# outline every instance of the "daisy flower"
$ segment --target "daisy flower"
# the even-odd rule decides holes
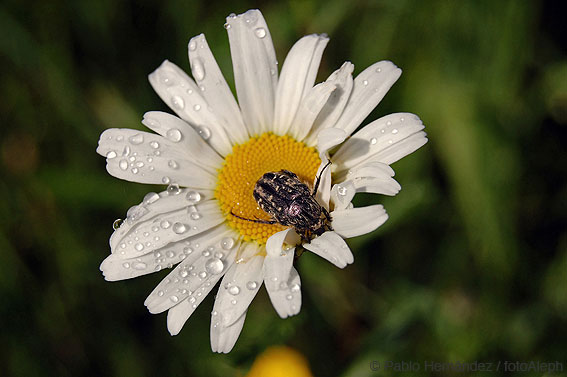
[[[208,46],[204,34],[190,39],[188,50],[193,79],[173,63],[166,61],[149,76],[150,85],[178,116],[162,112],[147,112],[141,122],[156,133],[127,129],[110,129],[102,132],[97,152],[106,158],[108,172],[115,177],[134,182],[167,185],[165,192],[148,193],[139,204],[129,209],[125,220],[117,226],[110,239],[111,254],[100,265],[106,280],[113,281],[132,278],[175,266],[144,302],[151,314],[167,311],[167,327],[174,336],[221,278],[212,313],[210,332],[212,351],[227,353],[232,349],[241,331],[248,307],[263,283],[278,315],[283,318],[297,314],[301,307],[301,280],[293,265],[296,247],[301,246],[343,269],[355,259],[344,239],[371,232],[386,221],[387,215],[381,204],[354,208],[351,201],[357,191],[395,196],[400,188],[389,165],[427,143],[423,124],[416,115],[405,113],[391,114],[374,121],[353,133],[400,76],[401,70],[388,60],[375,63],[352,79],[353,64],[346,62],[324,82],[314,85],[323,50],[329,39],[325,34],[305,36],[293,45],[278,75],[278,65],[269,30],[260,11],[251,10],[241,15],[229,15],[226,24],[232,57],[237,103]],[[313,188],[315,178],[321,176],[315,200],[331,214],[326,231],[313,239],[301,239],[294,229],[277,223],[260,207],[252,195],[256,183],[266,172],[277,172],[286,169]]]

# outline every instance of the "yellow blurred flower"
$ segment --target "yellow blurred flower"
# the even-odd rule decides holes
[[[291,348],[283,346],[277,346],[275,347],[270,347],[259,356],[255,360],[250,371],[245,377],[313,377],[306,358],[302,354]]]

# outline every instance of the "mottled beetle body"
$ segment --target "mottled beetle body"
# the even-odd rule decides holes
[[[254,222],[270,224],[278,223],[282,225],[292,227],[304,241],[308,242],[332,228],[330,224],[331,218],[327,210],[318,203],[315,197],[321,176],[317,178],[313,192],[292,171],[282,170],[278,172],[267,172],[256,182],[253,195],[259,207],[271,216],[272,220],[246,219],[234,214],[238,218]]]

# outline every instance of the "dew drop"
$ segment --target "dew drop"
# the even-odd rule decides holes
[[[160,222],[160,227],[164,229],[168,229],[170,226],[171,225],[169,221],[165,220],[164,220]]]
[[[188,47],[190,51],[195,51],[196,49],[196,42],[195,40],[191,40],[188,46]]]
[[[221,243],[221,247],[225,250],[231,250],[234,245],[234,239],[230,237],[226,237],[222,239]]]
[[[173,226],[172,228],[174,233],[178,234],[182,234],[186,232],[187,230],[187,228],[185,224],[178,222],[176,222]]]
[[[117,153],[114,151],[110,151],[106,154],[106,158],[108,159],[112,159],[116,157],[117,157]]]
[[[160,271],[162,268],[162,266],[158,264],[158,265],[155,266],[154,271]]]
[[[173,295],[170,298],[170,299],[173,303],[177,303],[179,300],[179,298],[177,296]]]
[[[255,34],[257,38],[263,39],[266,35],[266,30],[262,27],[258,27],[260,28],[255,29]]]
[[[151,148],[155,149],[159,148],[159,143],[156,141],[152,141],[149,143],[150,147],[153,147]]]
[[[181,191],[181,190],[178,184],[170,184],[167,188],[167,193],[170,195],[178,195]]]
[[[204,279],[207,277],[207,272],[203,271],[202,271],[198,274],[199,278]]]
[[[183,108],[184,110],[185,104],[184,100],[180,97],[179,96],[175,96],[171,98],[172,104],[176,109],[182,110]]]
[[[291,291],[292,292],[296,292],[300,291],[300,285],[296,283],[297,284],[293,284],[290,289]]]
[[[130,147],[126,145],[123,150],[122,155],[123,156],[128,156],[130,153]]]
[[[201,200],[201,196],[199,192],[195,191],[189,191],[186,196],[186,200],[193,204],[198,202]]]
[[[130,268],[130,264],[128,262],[124,262],[126,263],[123,263],[123,267],[126,268]]]
[[[238,295],[240,292],[240,287],[236,285],[234,285],[230,287],[229,286],[228,291],[229,293],[234,296]]]
[[[164,295],[164,292],[161,290],[157,292],[157,295],[160,297]]]
[[[175,252],[171,250],[166,252],[166,256],[169,258],[174,258],[176,254],[175,253]]]
[[[387,126],[391,126],[392,122],[391,121],[387,121],[386,124]]]
[[[183,270],[179,272],[179,275],[183,278],[187,277],[189,275],[188,271],[184,270]]]
[[[144,249],[144,245],[141,243],[136,243],[138,244],[134,244],[136,245],[134,246],[137,251],[142,251]]]
[[[377,142],[377,138],[371,138],[370,141],[371,145],[375,145]]]
[[[380,73],[382,71],[381,68],[377,68],[376,71],[378,73]]]
[[[393,129],[392,132],[392,134],[397,134],[399,132],[398,129]]]
[[[141,133],[139,134],[134,135],[129,138],[130,143],[136,145],[143,143],[144,139],[143,133],[142,135]]]
[[[364,80],[363,83],[364,86],[367,86],[368,85],[368,81],[366,80]]]
[[[218,258],[210,258],[206,263],[205,267],[207,271],[211,274],[218,274],[222,272],[224,268],[224,263]]]
[[[197,212],[192,212],[190,215],[191,219],[196,220],[200,219],[201,218],[201,214]]]
[[[122,225],[123,221],[122,219],[117,219],[112,223],[114,224],[112,226],[114,230],[117,230]]]
[[[146,194],[143,199],[143,204],[151,204],[155,202],[160,199],[160,197],[157,193],[153,192],[150,192]]]
[[[187,255],[191,254],[194,250],[190,247],[185,247],[183,250],[183,252]]]
[[[192,72],[194,77],[197,81],[200,81],[204,79],[206,73],[205,70],[204,65],[201,59],[199,58],[198,58],[193,60],[192,68]]]
[[[147,264],[143,262],[138,262],[133,265],[133,267],[134,269],[139,270],[143,270],[147,268]]]
[[[122,159],[119,163],[119,165],[120,169],[125,170],[127,170],[128,166],[128,161],[124,159]]]
[[[343,186],[338,185],[337,189],[337,193],[342,196],[345,196],[347,193],[347,188]]]
[[[246,285],[247,289],[251,290],[255,290],[258,286],[258,283],[255,281],[248,281]]]
[[[172,128],[167,131],[166,136],[168,139],[174,142],[178,142],[181,140],[182,136],[182,135],[179,129],[175,128]]]
[[[169,177],[165,176],[162,178],[162,182],[165,184],[169,184],[171,181]]]
[[[139,170],[137,169],[139,168],[132,168],[131,170],[133,174],[137,174]]]
[[[198,127],[198,132],[201,137],[205,140],[207,140],[209,139],[211,135],[211,131],[207,127],[201,126],[202,127]]]
[[[210,251],[206,250],[205,249],[202,253],[203,256],[206,257],[210,256]]]
[[[169,160],[168,162],[168,166],[173,169],[178,169],[179,167],[178,163],[174,160]]]
[[[228,22],[224,24],[224,28],[227,30],[228,30],[232,27]]]
[[[290,301],[293,299],[293,295],[289,294],[286,296],[286,298],[289,302]]]

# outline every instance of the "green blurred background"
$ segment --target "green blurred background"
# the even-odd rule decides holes
[[[244,375],[257,355],[271,345],[286,344],[306,355],[315,376],[369,376],[393,374],[369,370],[371,360],[424,361],[562,361],[567,369],[567,75],[565,11],[560,2],[512,1],[327,0],[266,2],[234,1],[6,1],[0,7],[1,114],[0,245],[0,374],[21,376],[144,375],[226,376]],[[348,59],[355,64],[355,74],[379,59],[393,60],[405,73],[368,119],[399,111],[415,112],[423,119],[431,141],[421,150],[393,165],[403,189],[397,197],[360,197],[358,205],[378,201],[386,206],[391,219],[375,233],[350,240],[357,261],[343,271],[306,252],[297,265],[303,281],[303,309],[297,317],[281,321],[273,309],[263,288],[254,301],[237,345],[229,355],[212,354],[209,345],[211,294],[175,338],[166,331],[166,315],[149,315],[142,303],[166,272],[116,283],[105,282],[97,267],[109,252],[108,242],[113,222],[154,187],[120,181],[106,174],[104,159],[94,153],[100,132],[109,127],[143,128],[139,121],[146,110],[167,110],[145,78],[166,58],[189,70],[185,48],[190,37],[204,32],[229,83],[233,82],[228,42],[223,25],[225,16],[259,6],[269,24],[280,63],[295,40],[308,33],[327,32],[331,38],[320,69],[319,82]],[[456,375],[449,373],[420,373],[424,375]]]

